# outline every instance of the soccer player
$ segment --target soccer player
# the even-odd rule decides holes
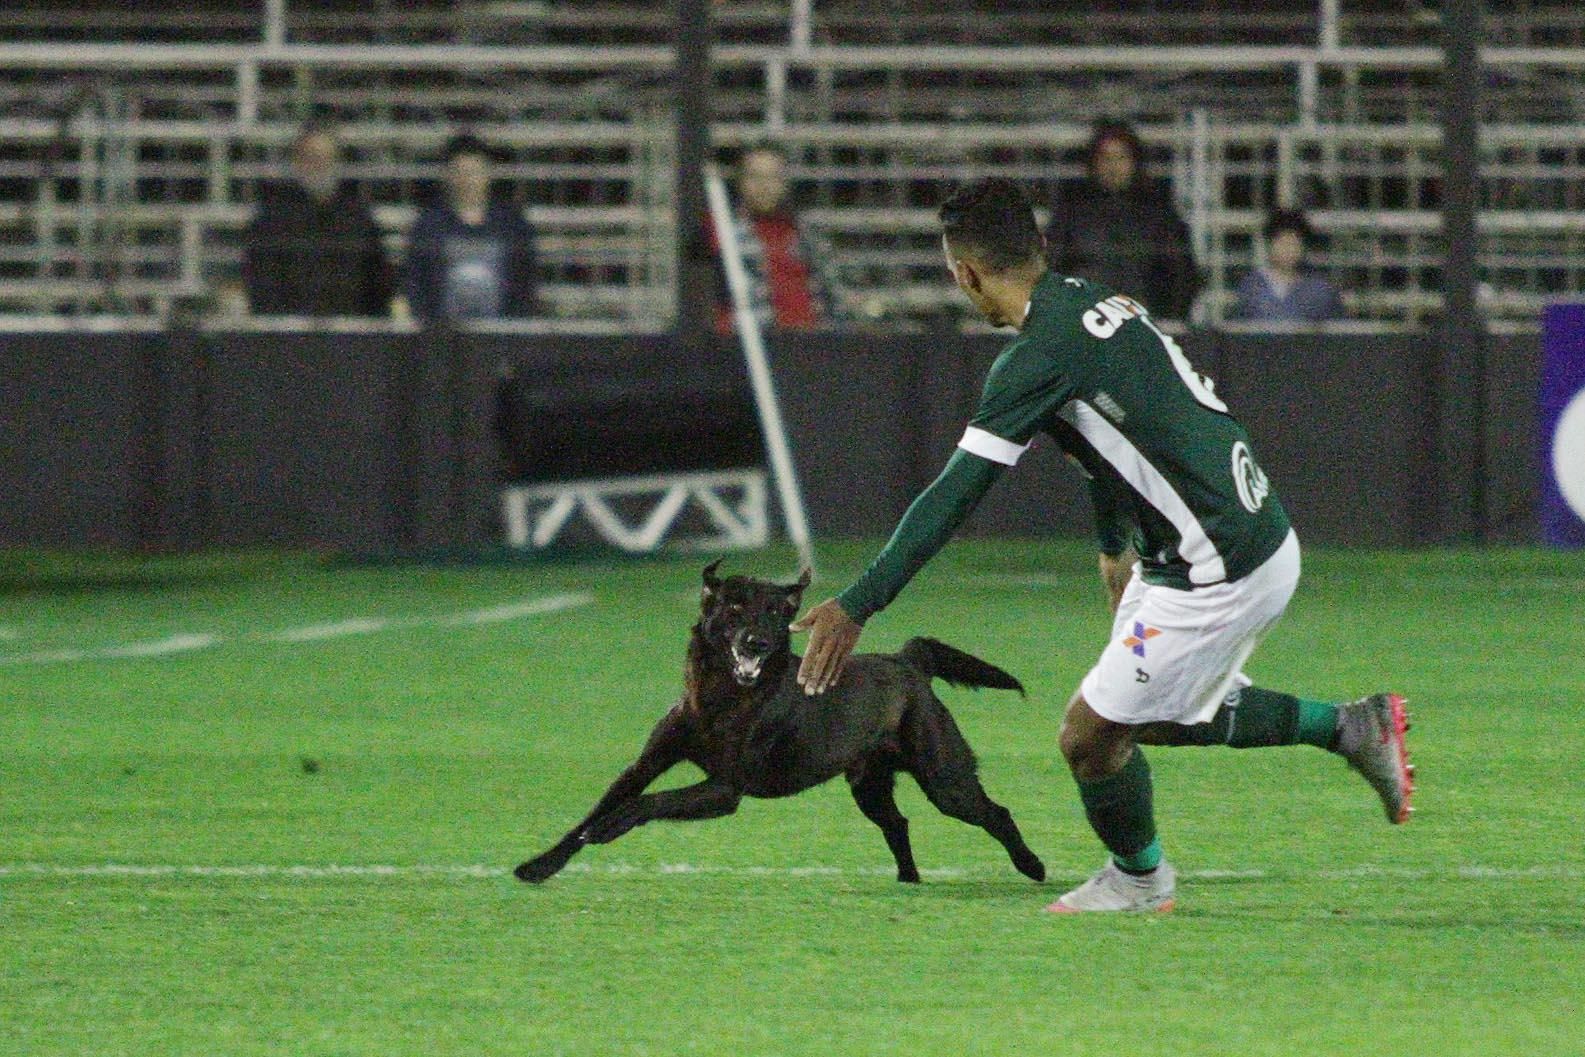
[[[1413,784],[1403,736],[1407,726],[1402,697],[1380,693],[1339,706],[1253,686],[1240,670],[1263,634],[1280,618],[1298,582],[1300,561],[1298,540],[1239,423],[1171,337],[1159,330],[1144,306],[1111,288],[1049,271],[1029,200],[1018,184],[992,178],[958,192],[940,208],[946,261],[959,287],[992,324],[1020,330],[990,369],[979,407],[943,472],[912,504],[887,544],[855,584],[807,612],[792,628],[812,632],[797,678],[809,695],[833,685],[869,617],[884,608],[948,539],[1003,471],[1016,463],[1038,432],[1048,433],[1087,476],[1096,515],[1101,574],[1115,612],[1111,639],[1068,705],[1059,740],[1091,825],[1112,856],[1099,873],[1046,908],[1058,912],[1171,910],[1176,874],[1164,857],[1153,819],[1151,772],[1139,744],[1253,747],[1308,744],[1342,756],[1378,793],[1390,823],[1407,821]]]

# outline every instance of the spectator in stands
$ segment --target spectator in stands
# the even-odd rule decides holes
[[[1304,214],[1296,210],[1276,210],[1271,213],[1264,227],[1265,263],[1246,275],[1237,287],[1237,300],[1228,318],[1274,322],[1318,322],[1343,316],[1343,309],[1338,291],[1330,282],[1306,268],[1304,258],[1314,239],[1313,230]]]
[[[444,190],[438,201],[423,210],[411,229],[403,286],[412,314],[424,321],[521,317],[535,313],[535,252],[533,232],[517,203],[490,196],[492,150],[476,136],[462,133],[450,139],[444,147]]]
[[[1201,283],[1184,223],[1172,207],[1169,189],[1143,175],[1143,145],[1131,125],[1107,120],[1096,124],[1086,153],[1086,178],[1059,191],[1045,235],[1050,266],[1061,273],[1097,280],[1139,300],[1158,316],[1186,320]]]
[[[740,157],[736,175],[735,232],[749,277],[751,303],[762,326],[789,329],[809,329],[834,317],[827,274],[831,256],[803,232],[789,202],[788,159],[784,149],[772,143],[761,142],[747,148]],[[732,330],[732,310],[724,272],[718,265],[717,327],[724,333]],[[721,244],[712,223],[709,234],[714,260],[720,261]]]
[[[394,281],[377,226],[367,205],[341,176],[342,147],[332,128],[312,123],[302,129],[290,147],[291,179],[266,190],[260,206],[244,236],[243,280],[251,312],[256,314],[275,315],[384,317],[390,312]]]

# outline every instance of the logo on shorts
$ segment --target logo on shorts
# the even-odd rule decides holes
[[[1142,658],[1146,656],[1145,642],[1163,633],[1158,629],[1146,626],[1141,622],[1136,621],[1133,626],[1133,633],[1123,640],[1123,645],[1128,648],[1137,656]]]

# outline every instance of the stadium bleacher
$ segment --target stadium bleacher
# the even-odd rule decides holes
[[[675,244],[671,24],[665,5],[638,2],[202,3],[153,14],[98,0],[26,1],[0,11],[0,311],[24,315],[126,313],[163,317],[181,302],[199,303],[238,273],[239,236],[263,183],[281,174],[292,128],[312,113],[342,122],[354,176],[374,201],[392,253],[399,256],[414,207],[432,188],[438,144],[459,125],[469,125],[510,155],[500,169],[542,234],[545,301],[554,315],[656,330],[672,315]],[[1079,152],[1093,117],[1126,115],[1138,122],[1158,173],[1169,177],[1210,281],[1202,311],[1219,320],[1239,275],[1252,264],[1263,211],[1283,203],[1307,207],[1326,242],[1315,259],[1343,289],[1355,317],[1415,324],[1440,310],[1440,57],[1435,5],[1413,2],[1101,3],[1078,19],[1034,0],[988,7],[791,1],[717,3],[716,143],[724,150],[770,133],[790,145],[799,193],[864,315],[898,320],[950,311],[954,300],[939,271],[932,207],[955,181],[993,171],[1031,181],[1045,194],[1079,171]],[[1492,317],[1527,323],[1549,299],[1585,288],[1585,13],[1560,0],[1519,0],[1490,6],[1481,257]]]

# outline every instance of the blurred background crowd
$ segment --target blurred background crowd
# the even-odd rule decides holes
[[[346,316],[420,323],[448,319],[600,320],[638,331],[666,329],[677,316],[679,241],[710,254],[719,233],[678,219],[672,13],[666,3],[452,0],[196,3],[160,8],[95,0],[19,0],[0,10],[0,315],[244,319],[254,316]],[[1412,329],[1441,312],[1442,64],[1438,5],[1430,0],[1099,0],[1075,18],[1066,6],[1032,1],[935,6],[914,0],[718,0],[714,5],[712,151],[726,169],[762,319],[780,326],[902,326],[956,319],[964,312],[940,264],[933,208],[959,181],[994,173],[1027,181],[1040,203],[1053,265],[1127,288],[1162,316],[1198,323],[1353,320]],[[1531,326],[1545,303],[1585,286],[1585,80],[1574,58],[1585,39],[1585,16],[1566,0],[1512,0],[1486,5],[1486,46],[1502,52],[1483,72],[1480,246],[1482,308],[1498,325]]]

